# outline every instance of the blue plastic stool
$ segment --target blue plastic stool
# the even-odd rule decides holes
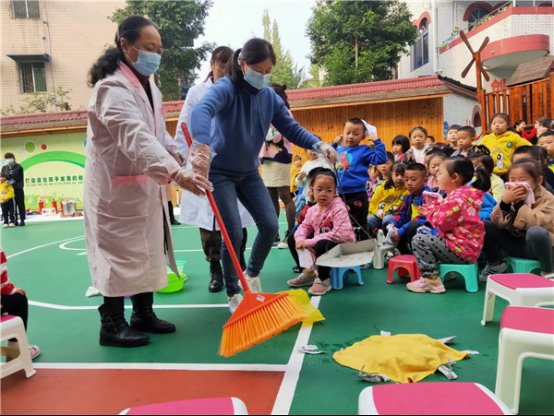
[[[539,270],[539,276],[540,274],[541,266],[539,261],[528,259],[513,257],[508,257],[506,260],[508,267],[507,273],[510,269],[512,273],[531,273],[536,270]]]
[[[439,272],[444,281],[445,277],[450,273],[454,273],[464,278],[465,282],[466,291],[474,293],[478,291],[478,268],[477,264],[442,264],[442,262],[439,266]]]
[[[361,267],[359,266],[354,266],[350,267],[331,268],[331,285],[333,289],[338,290],[343,288],[344,281],[348,276],[348,272],[351,271],[355,272],[357,275],[359,285],[364,285],[364,281],[362,280]]]

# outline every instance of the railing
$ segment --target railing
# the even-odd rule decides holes
[[[503,4],[495,9],[485,16],[478,20],[470,24],[469,21],[462,29],[458,28],[454,30],[450,37],[442,42],[439,46],[439,48],[445,47],[458,38],[461,31],[467,33],[500,14],[512,7],[513,5],[512,0]]]
[[[509,114],[512,121],[523,119],[528,123],[532,123],[537,119],[541,117],[554,117],[554,72],[552,72],[549,78],[518,86],[510,87],[504,90],[487,93],[485,93],[484,106],[482,110],[483,126],[489,126],[491,120],[493,115],[498,112],[503,112]]]

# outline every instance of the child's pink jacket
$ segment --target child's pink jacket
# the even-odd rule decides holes
[[[340,197],[335,197],[330,206],[322,211],[317,204],[309,209],[304,220],[295,233],[295,241],[305,241],[306,247],[313,247],[318,241],[325,240],[329,240],[337,243],[354,242],[355,238],[354,232],[349,217],[347,207]]]
[[[454,190],[441,202],[433,202],[429,205],[427,219],[436,230],[437,228],[439,237],[444,238],[449,249],[462,259],[470,263],[475,263],[480,255],[483,245],[485,232],[483,223],[479,216],[479,212],[482,205],[484,192],[477,189],[469,185],[464,185]]]

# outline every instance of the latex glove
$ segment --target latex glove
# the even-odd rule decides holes
[[[185,158],[177,151],[177,147],[174,145],[166,145],[166,149],[171,156],[175,159],[180,166],[183,166],[185,163]]]
[[[181,168],[181,169],[173,174],[172,179],[182,188],[191,192],[196,195],[204,195],[206,190],[211,191],[213,190],[212,185],[207,178],[189,169],[185,168]]]
[[[313,146],[314,150],[319,153],[322,154],[325,159],[332,164],[334,164],[338,159],[338,154],[336,150],[330,145],[326,143],[322,142],[320,142]]]
[[[211,150],[209,146],[205,144],[195,143],[194,142],[192,146],[190,151],[191,163],[193,172],[207,179],[210,168],[211,160]]]

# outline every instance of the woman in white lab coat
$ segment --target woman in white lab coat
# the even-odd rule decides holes
[[[166,263],[176,272],[166,199],[165,186],[173,180],[180,186],[198,194],[211,187],[207,180],[182,167],[177,154],[170,154],[172,139],[165,130],[161,95],[152,77],[159,65],[161,54],[161,38],[155,26],[150,20],[140,16],[132,16],[121,22],[115,40],[117,48],[109,48],[90,69],[89,84],[95,87],[88,108],[88,118],[85,178],[85,226],[89,267],[94,287],[104,296],[104,302],[99,309],[101,317],[100,345],[132,347],[146,344],[150,338],[143,332],[166,333],[175,332],[175,325],[158,319],[152,309],[153,292],[167,285]],[[133,309],[130,327],[124,318],[124,298],[131,294]]]
[[[205,256],[210,265],[210,275],[209,292],[220,292],[223,288],[223,273],[221,265],[221,250],[222,238],[210,205],[205,196],[197,196],[185,190],[182,194],[179,221],[184,224],[198,226],[202,245]],[[180,123],[185,122],[190,129],[191,114],[194,107],[210,89],[218,79],[224,76],[227,63],[234,53],[230,47],[220,46],[213,51],[210,61],[211,72],[203,83],[193,86],[188,92],[180,114],[175,139],[178,152],[186,157],[188,153],[188,147]],[[239,208],[243,230],[243,239],[239,256],[243,271],[246,267],[244,253],[246,246],[247,234],[246,227],[253,224],[253,219],[240,202],[237,201]]]

